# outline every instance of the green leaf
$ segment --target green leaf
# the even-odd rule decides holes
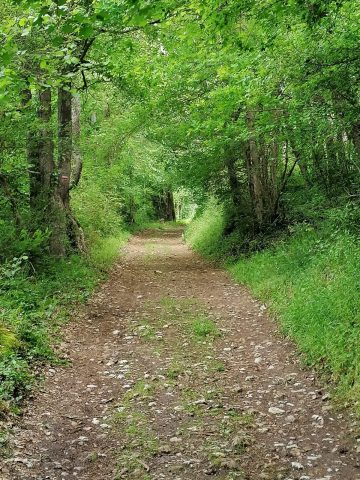
[[[67,34],[74,32],[76,28],[72,22],[68,21],[62,27],[62,31]]]
[[[80,28],[79,33],[80,37],[86,39],[92,37],[94,33],[94,28],[90,25],[84,25]]]

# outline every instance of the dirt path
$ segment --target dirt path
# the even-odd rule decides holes
[[[29,407],[23,423],[12,442],[13,454],[0,467],[0,480],[90,479],[95,480],[148,480],[152,479],[195,480],[205,479],[294,480],[353,480],[360,479],[360,444],[356,440],[358,432],[355,420],[334,411],[326,393],[320,388],[311,372],[301,370],[291,345],[278,335],[273,321],[267,317],[264,307],[252,299],[246,291],[233,283],[225,272],[215,269],[192,253],[181,241],[181,231],[149,232],[133,238],[109,280],[92,299],[82,317],[72,323],[66,333],[66,346],[73,366],[50,369],[45,384]]]

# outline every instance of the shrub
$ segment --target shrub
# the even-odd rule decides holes
[[[195,218],[190,224],[186,230],[185,237],[190,246],[205,256],[209,258],[215,259],[220,257],[223,251],[224,231],[226,223],[224,207],[211,197],[202,210],[199,211]]]

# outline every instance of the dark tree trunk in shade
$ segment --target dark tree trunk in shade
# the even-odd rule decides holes
[[[51,228],[51,221],[52,215],[51,202],[53,190],[54,168],[54,152],[53,131],[51,126],[52,110],[52,93],[50,88],[46,88],[39,93],[39,106],[37,112],[39,123],[35,131],[29,132],[28,144],[29,181],[30,185],[29,193],[30,199],[30,207],[32,215],[33,229],[42,229]]]

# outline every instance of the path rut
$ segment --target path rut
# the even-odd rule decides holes
[[[75,478],[83,480],[147,480],[154,479],[193,480],[217,479],[270,480],[360,480],[360,446],[356,419],[351,414],[335,410],[327,393],[312,371],[302,369],[292,343],[278,334],[275,322],[267,316],[265,307],[251,297],[246,289],[233,283],[228,274],[198,257],[183,243],[180,229],[148,231],[132,238],[110,277],[89,302],[84,312],[66,328],[63,345],[72,361],[69,367],[54,367],[48,370],[46,381],[29,404],[11,442],[12,455],[0,463],[0,479],[5,480],[54,480]]]

